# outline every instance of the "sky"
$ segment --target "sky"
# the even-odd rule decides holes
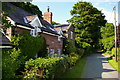
[[[37,5],[42,12],[43,13],[47,11],[48,6],[50,6],[50,12],[54,13],[53,14],[53,21],[63,24],[67,24],[67,23],[66,21],[70,19],[72,16],[70,14],[70,10],[71,12],[72,8],[76,2],[77,3],[78,1],[82,1],[80,0],[33,0],[32,3],[36,5]],[[116,6],[116,19],[118,23],[118,3],[120,0],[81,0],[84,1],[91,2],[93,6],[97,8],[98,10],[102,10],[102,14],[103,12],[106,17],[104,18],[110,23],[114,23],[114,16],[113,7]]]

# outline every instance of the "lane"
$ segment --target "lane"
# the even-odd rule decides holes
[[[91,55],[87,57],[87,61],[85,66],[84,73],[82,78],[118,78],[118,72],[111,67],[108,62],[106,57],[104,55],[98,54],[95,54]]]

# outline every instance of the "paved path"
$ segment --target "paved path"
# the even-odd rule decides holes
[[[84,78],[118,78],[118,72],[111,67],[108,62],[106,57],[104,55],[98,54],[94,54],[89,56],[88,55],[87,60],[84,72],[83,77]],[[115,79],[111,79],[113,80],[115,80]],[[108,79],[110,80],[112,80],[110,79]]]

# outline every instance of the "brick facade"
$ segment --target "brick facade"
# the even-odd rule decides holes
[[[15,29],[12,27],[8,28],[6,30],[6,34],[10,39],[12,35],[17,34],[21,34],[30,33],[30,30],[18,27],[15,28]]]
[[[58,36],[55,36],[44,33],[41,33],[40,35],[45,38],[48,49],[48,53],[50,53],[50,49],[54,49],[54,54],[56,54],[57,53],[58,55],[58,49],[60,49],[60,54],[62,54],[63,46],[63,39],[60,40],[62,41],[58,41]]]
[[[72,24],[68,30],[67,35],[68,33],[68,40],[71,40],[72,42],[74,46],[75,44],[75,37],[74,26],[73,28]],[[71,36],[71,30],[73,33]],[[73,34],[73,38],[71,39],[71,37]]]
[[[51,24],[52,24],[52,14],[53,16],[52,12],[49,12],[49,6],[46,13],[45,11],[44,15],[43,13],[44,19],[45,20]]]

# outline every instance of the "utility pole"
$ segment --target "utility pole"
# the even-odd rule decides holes
[[[115,33],[115,60],[117,63],[117,36],[116,38],[117,34],[116,21],[116,7],[115,5],[113,9],[114,11],[114,23],[115,29],[114,27]]]

